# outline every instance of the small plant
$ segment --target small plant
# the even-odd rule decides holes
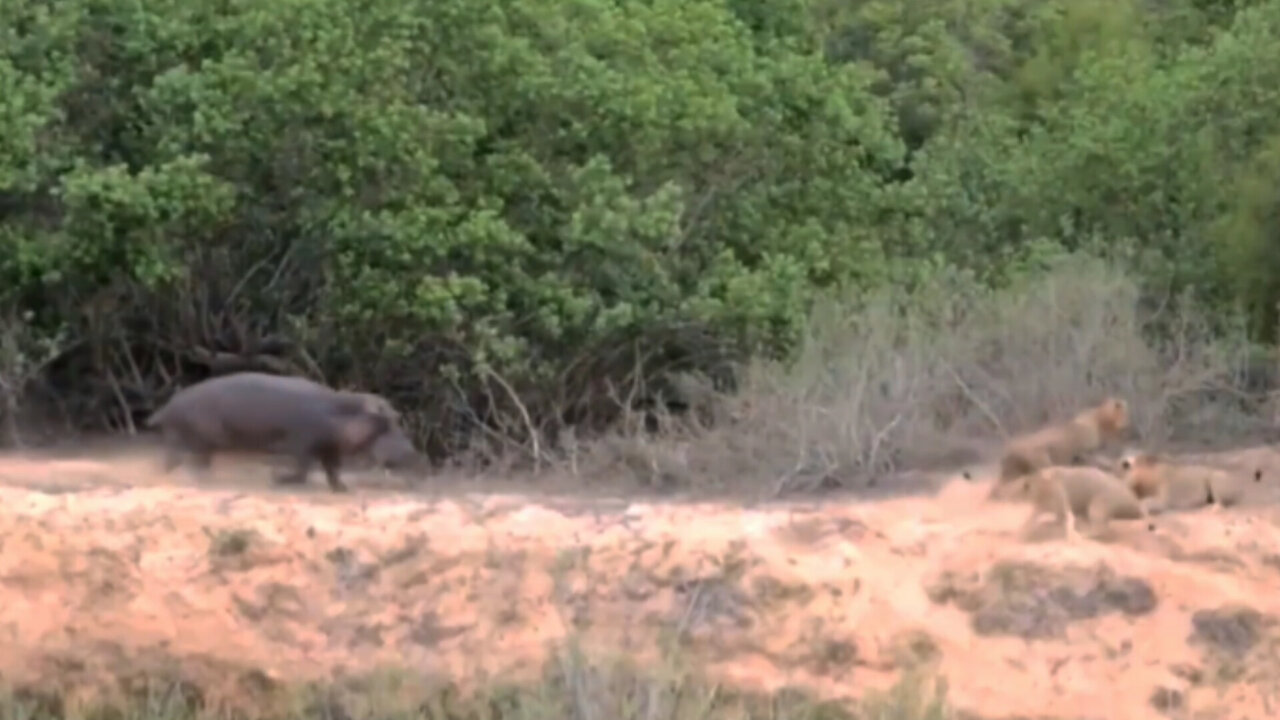
[[[205,532],[210,540],[209,554],[211,558],[228,558],[240,556],[247,552],[258,535],[256,531],[249,529],[220,529],[215,532],[210,532],[206,527]]]

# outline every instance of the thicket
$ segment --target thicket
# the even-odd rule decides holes
[[[1040,288],[1062,254],[1103,258],[1077,270],[1081,303],[1122,286],[1127,310],[1082,311],[1053,337],[1143,343],[1149,368],[1173,362],[1187,323],[1169,323],[1168,298],[1194,299],[1202,338],[1270,343],[1276,334],[1280,263],[1280,0],[769,0],[502,0],[60,0],[6,0],[0,4],[0,387],[11,440],[25,402],[87,427],[132,427],[179,385],[235,367],[265,367],[386,394],[403,410],[426,447],[439,457],[496,437],[541,454],[566,426],[592,430],[687,397],[690,376],[719,393],[763,381],[760,367],[817,378],[816,328],[846,327],[842,361],[864,363],[859,400],[840,374],[824,376],[846,414],[829,441],[792,437],[796,467],[843,462],[869,468],[907,461],[884,438],[907,427],[903,414],[930,412],[929,431],[949,427],[943,400],[1002,431],[1043,418],[1018,417],[1012,383],[1070,351],[1085,385],[1054,389],[1062,398],[1140,380],[1132,368],[1101,381],[1066,346],[1037,345],[1038,363],[1015,368],[988,345],[929,347],[918,328],[955,326],[971,297]],[[793,387],[733,413],[740,425],[770,402],[810,418],[785,430],[817,427],[820,408]],[[1046,321],[1024,313],[1023,347]]]

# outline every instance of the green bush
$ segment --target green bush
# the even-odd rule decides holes
[[[707,363],[703,357],[788,347],[813,288],[878,281],[886,273],[883,248],[874,229],[887,176],[901,164],[901,149],[884,104],[870,92],[871,72],[826,62],[817,41],[797,31],[774,38],[758,36],[729,8],[718,2],[417,2],[411,0],[197,3],[76,0],[56,5],[18,1],[0,69],[6,109],[0,116],[0,184],[6,210],[0,230],[5,303],[41,309],[40,331],[68,328],[91,345],[76,376],[125,376],[124,348],[142,369],[131,390],[140,406],[150,404],[162,349],[194,359],[218,353],[253,354],[282,336],[330,380],[387,392],[414,408],[486,406],[477,396],[499,377],[541,418],[591,397],[600,377],[621,379],[638,360],[615,349],[637,343],[652,354],[642,365]]]
[[[437,451],[455,449],[459,429],[487,423],[517,436],[567,423],[597,427],[614,417],[624,385],[649,402],[673,371],[699,370],[731,381],[733,361],[793,353],[814,298],[832,291],[853,296],[925,281],[950,264],[994,286],[1008,285],[1061,250],[1090,252],[1126,262],[1147,295],[1190,289],[1225,311],[1244,305],[1260,338],[1275,334],[1280,268],[1271,262],[1280,111],[1280,2],[1006,0],[689,2],[406,0],[253,2],[11,1],[0,19],[0,311],[12,340],[0,373],[7,398],[40,389],[82,422],[120,424],[143,417],[175,385],[238,365],[301,373],[389,395]]]
[[[1280,125],[1280,47],[1271,41],[1280,27],[1280,2],[1224,4],[1244,8],[1230,14],[1173,3],[1160,12],[1123,3],[1083,4],[1040,26],[1039,50],[1010,77],[1021,92],[1016,103],[994,101],[962,111],[952,126],[932,139],[914,164],[916,182],[903,190],[915,221],[907,232],[913,245],[1000,280],[1008,259],[1029,256],[1041,243],[1124,258],[1150,292],[1193,290],[1228,312],[1240,303],[1251,309],[1254,335],[1272,340],[1276,329],[1277,285],[1262,248],[1270,241],[1266,216],[1275,203],[1264,188],[1274,184],[1274,162],[1267,159]]]

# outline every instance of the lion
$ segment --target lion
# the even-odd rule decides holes
[[[1044,468],[1056,465],[1079,465],[1088,460],[1090,455],[1104,446],[1116,443],[1130,430],[1129,406],[1126,400],[1113,396],[1092,407],[1081,412],[1068,421],[1048,426],[1012,439],[1005,445],[1000,464],[1000,473],[991,497],[1001,496],[1004,486],[1013,481]]]

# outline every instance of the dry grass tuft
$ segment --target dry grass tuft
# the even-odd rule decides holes
[[[816,308],[797,356],[789,362],[755,361],[745,368],[737,394],[717,394],[696,378],[685,378],[686,394],[716,422],[704,423],[693,417],[661,418],[657,435],[628,429],[575,454],[575,469],[583,474],[625,471],[642,484],[658,488],[732,489],[773,496],[822,488],[877,486],[891,492],[911,491],[906,473],[956,467],[989,458],[1004,438],[1068,416],[1112,393],[1129,399],[1137,443],[1157,449],[1174,442],[1207,445],[1214,438],[1258,437],[1271,423],[1263,392],[1248,393],[1253,352],[1242,332],[1211,327],[1204,313],[1185,299],[1147,308],[1135,283],[1115,267],[1089,257],[1068,257],[1043,275],[998,291],[986,289],[961,274],[944,274],[917,288],[891,288],[855,303],[825,302]]]

